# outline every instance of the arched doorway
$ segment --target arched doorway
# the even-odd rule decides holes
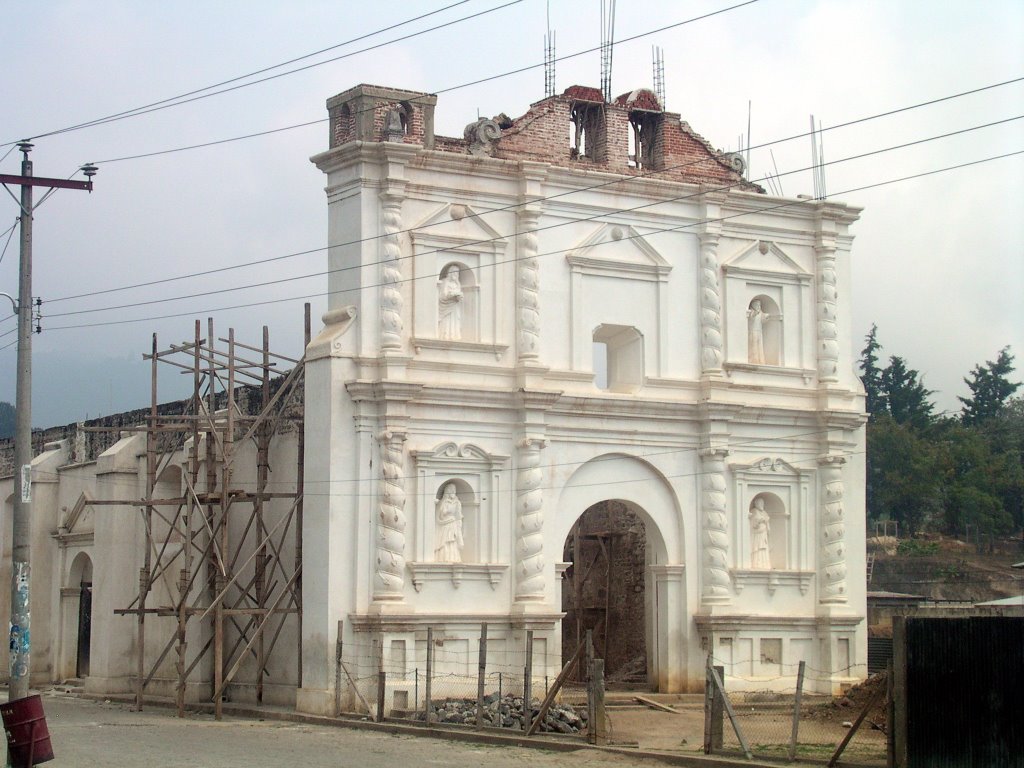
[[[647,556],[646,527],[641,517],[624,501],[608,500],[592,505],[577,519],[565,541],[562,561],[571,564],[565,571],[562,593],[562,637],[563,663],[568,660],[587,631],[591,632],[595,655],[605,660],[605,677],[608,682],[639,686],[649,686],[648,671],[649,631],[646,576]]]
[[[551,526],[552,547],[565,554],[577,523],[582,519],[581,531],[601,533],[602,520],[611,520],[613,527],[606,533],[621,532],[610,552],[612,590],[604,589],[615,600],[616,592],[628,587],[633,598],[619,598],[626,611],[619,615],[634,617],[642,605],[641,619],[629,630],[643,637],[643,654],[629,652],[639,646],[639,636],[628,642],[612,633],[609,637],[609,655],[615,654],[618,646],[621,661],[617,673],[625,677],[638,657],[646,661],[645,674],[630,674],[660,692],[679,692],[687,689],[687,662],[690,618],[687,609],[682,516],[678,497],[662,472],[646,460],[617,452],[594,457],[577,468],[560,491],[557,506],[558,514]],[[576,588],[565,575],[576,563],[563,571],[562,599]],[[573,635],[561,635],[563,657],[575,651],[576,646],[570,647]],[[581,544],[579,560],[585,560],[588,555]],[[591,561],[581,564],[580,578]],[[603,654],[603,645],[597,645],[594,653]],[[601,549],[595,538],[593,546]]]
[[[67,593],[73,598],[69,601],[69,622],[75,639],[73,645],[73,661],[74,677],[79,678],[87,677],[90,673],[90,660],[92,616],[92,561],[86,553],[80,552],[74,558],[69,574]]]

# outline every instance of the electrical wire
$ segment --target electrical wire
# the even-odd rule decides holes
[[[294,252],[288,254],[165,278],[95,291],[59,297],[47,300],[51,304],[59,302],[163,284],[188,279],[285,260],[380,239],[385,235],[373,235],[336,244]],[[1024,81],[1023,77],[996,83],[864,117],[858,118],[825,128],[824,131],[835,130],[890,116]],[[538,202],[546,202],[568,196],[671,171],[675,171],[706,162],[706,157],[655,171],[646,171],[640,174],[622,177],[539,198]],[[810,131],[752,146],[751,149],[759,149],[807,137]],[[486,210],[480,215],[489,215],[522,207],[522,202]],[[395,234],[410,234],[439,224],[435,223],[419,227],[413,227],[400,230]],[[482,239],[479,243],[489,242]]]
[[[106,164],[150,157],[186,151],[238,141],[309,126],[314,124],[327,122],[329,118],[322,118],[317,120],[306,122],[262,132],[170,149],[96,161],[101,164]],[[621,45],[645,37],[699,21],[761,1],[759,0],[746,0],[744,2],[679,22],[667,25],[623,39],[614,45]],[[508,77],[545,66],[544,62],[537,63],[434,91],[430,96],[435,96]],[[596,46],[557,58],[555,61],[563,61],[581,56],[600,50],[601,46]],[[416,104],[420,97],[412,97],[409,101]]]
[[[378,35],[443,12],[471,1],[460,0],[441,8],[316,51],[270,66],[181,94],[134,108],[33,136],[33,140],[114,122],[189,103],[196,100],[229,92],[299,72],[382,47],[407,40],[432,31],[457,24],[518,3],[523,0],[514,0],[503,5],[412,34],[367,48],[269,77],[203,95],[204,92],[256,76]],[[15,141],[0,144],[4,146],[19,143]]]
[[[148,305],[211,295],[217,295],[247,288],[258,287],[321,276],[326,273],[319,272],[292,278],[286,278],[253,285],[199,293],[190,296],[158,299],[110,308],[104,308],[49,314],[45,317],[64,317],[81,314]],[[939,169],[845,190],[836,194],[849,194],[935,174],[1014,156],[1024,153],[1024,149],[975,161],[954,165]],[[304,299],[323,297],[335,293],[345,293],[379,286],[379,284],[362,286],[342,291],[330,291],[221,307],[201,311],[202,314],[288,302]],[[196,311],[186,312],[140,318],[52,327],[46,330],[64,330],[72,328],[86,328],[111,325],[116,325],[194,315]],[[720,222],[752,214],[752,212],[741,212],[732,215],[690,222],[686,224],[664,228],[645,233],[642,237],[681,230],[712,222]],[[757,209],[756,213],[763,214],[769,211],[801,205],[815,204],[819,201],[798,199],[784,202],[780,204]],[[519,261],[521,257],[514,256],[507,259],[494,261],[491,268]],[[574,249],[570,247],[540,254],[537,257],[555,255]],[[405,278],[398,282],[410,282],[424,277]],[[844,158],[829,163],[845,162]],[[630,238],[641,237],[638,233]],[[874,154],[888,150],[877,150]],[[351,268],[340,268],[339,271]],[[658,201],[658,204],[668,201]]]

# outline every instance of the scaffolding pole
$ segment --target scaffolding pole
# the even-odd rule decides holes
[[[193,340],[160,350],[154,333],[151,351],[151,404],[146,425],[146,497],[136,500],[91,500],[92,506],[135,506],[140,512],[145,542],[136,598],[114,614],[136,617],[135,708],[141,710],[153,679],[173,684],[177,715],[183,718],[191,686],[208,684],[216,718],[221,719],[227,687],[242,680],[253,686],[255,703],[262,704],[275,648],[289,621],[295,646],[296,685],[301,685],[302,484],[304,459],[302,389],[304,382],[303,362],[272,353],[266,326],[259,348],[235,341],[233,328],[225,339],[216,338],[212,318],[203,337],[201,323],[196,320]],[[166,364],[192,375],[192,397],[169,408],[161,407],[157,386],[159,370]],[[295,474],[283,489],[270,481],[272,445],[284,431],[295,431]],[[310,309],[305,305],[304,344],[310,341]],[[239,387],[241,376],[256,383]],[[293,365],[286,375],[278,366]],[[242,469],[252,467],[247,481]],[[289,686],[291,678],[276,681]]]

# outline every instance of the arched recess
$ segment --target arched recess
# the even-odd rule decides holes
[[[92,612],[92,560],[86,552],[79,552],[75,556],[69,569],[67,580],[62,592],[64,636],[68,640],[64,643],[65,651],[62,666],[63,677],[86,677],[90,674]]]
[[[614,581],[616,567],[642,568],[643,618],[647,684],[659,691],[682,691],[686,683],[685,648],[688,631],[681,517],[678,501],[670,485],[660,472],[643,460],[623,454],[607,454],[592,459],[576,470],[560,493],[557,507],[559,514],[551,523],[549,529],[559,548],[565,551],[577,530],[590,530],[589,517],[599,522],[619,517],[613,528],[622,533],[623,547],[630,533],[642,535],[642,563],[637,551],[624,558],[611,557]],[[619,582],[640,586],[635,574],[619,578]],[[588,561],[571,567],[585,569],[590,565]],[[563,657],[576,649],[563,647]],[[563,598],[572,590],[563,585]],[[599,656],[604,650],[596,648]]]

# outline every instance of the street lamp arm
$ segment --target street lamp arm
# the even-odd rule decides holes
[[[18,306],[16,301],[11,295],[4,292],[0,292],[0,296],[4,296],[11,302],[14,314],[18,314],[19,311]]]

